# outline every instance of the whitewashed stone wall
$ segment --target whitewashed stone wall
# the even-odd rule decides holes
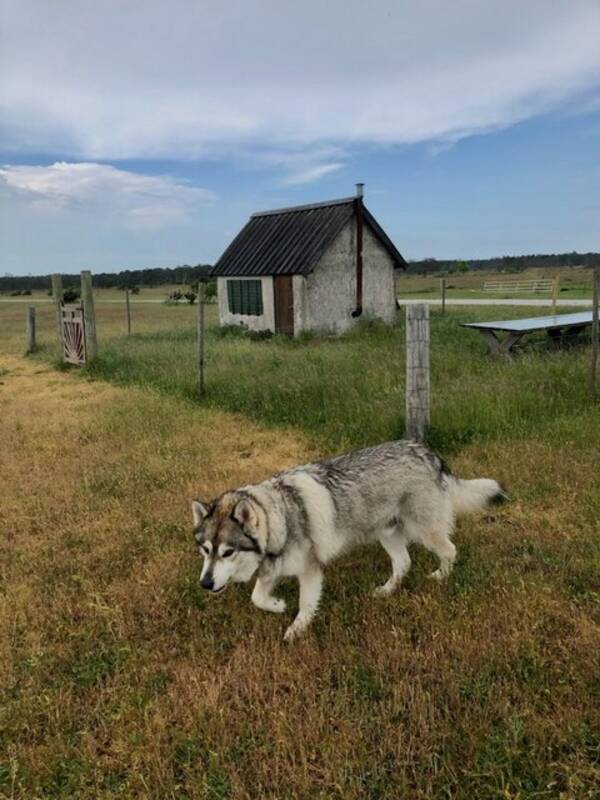
[[[299,336],[302,332],[310,329],[308,314],[307,281],[305,277],[301,275],[294,275],[292,280],[294,305],[294,336]]]
[[[324,254],[316,268],[306,279],[306,297],[305,328],[326,333],[342,333],[358,322],[350,315],[356,306],[356,224],[353,218],[340,233]],[[390,323],[395,317],[394,268],[392,258],[365,224],[363,228],[363,318],[378,318]]]
[[[367,226],[363,227],[363,316],[370,318],[377,318],[389,323],[394,321],[396,313],[395,280],[394,263],[388,252]]]
[[[310,330],[327,333],[340,333],[350,328],[353,323],[351,312],[355,306],[355,295],[356,275],[353,236],[355,227],[352,222],[343,229],[323,255],[315,270],[306,278],[308,322]]]

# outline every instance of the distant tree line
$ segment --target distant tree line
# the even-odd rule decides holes
[[[566,268],[576,266],[585,266],[590,267],[600,265],[600,253],[591,252],[582,253],[574,252],[555,254],[537,254],[466,260],[458,259],[441,260],[432,258],[408,262],[407,274],[456,273],[479,270],[505,272],[519,272],[531,267],[554,268]],[[128,270],[112,273],[94,273],[93,278],[94,286],[101,288],[128,288],[134,291],[139,287],[149,287],[174,284],[189,288],[203,278],[208,278],[212,266],[207,264],[199,264],[195,266],[186,265],[171,267]],[[40,276],[15,276],[6,274],[0,277],[0,293],[21,292],[36,290],[51,290],[51,274]],[[64,286],[79,286],[79,274],[63,274],[61,275]]]
[[[113,273],[93,273],[93,280],[94,286],[100,288],[128,288],[133,290],[140,286],[149,287],[174,284],[184,286],[189,286],[197,283],[200,279],[208,277],[212,266],[207,264],[200,264],[195,266],[185,265],[175,267],[155,268],[132,270],[124,270]],[[51,275],[37,276],[15,276],[6,274],[0,277],[0,292],[7,292],[29,290],[51,290]],[[61,273],[63,285],[79,285],[80,278],[79,274],[73,274]]]
[[[442,260],[431,258],[415,261],[409,261],[407,270],[408,274],[419,274],[424,275],[443,272],[450,273],[458,273],[470,271],[477,271],[520,272],[532,267],[545,268],[565,268],[578,266],[591,267],[600,265],[600,253],[591,252],[585,253],[573,252],[557,254],[535,254],[516,256],[505,256],[486,259],[456,260],[458,259]]]

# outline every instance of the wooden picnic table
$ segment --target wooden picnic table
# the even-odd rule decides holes
[[[467,323],[461,323],[462,327],[472,328],[479,331],[487,343],[492,353],[509,353],[523,337],[529,334],[545,330],[554,341],[559,341],[565,334],[570,337],[578,334],[588,326],[592,324],[592,311],[585,312],[489,322]],[[507,334],[500,339],[499,333]]]

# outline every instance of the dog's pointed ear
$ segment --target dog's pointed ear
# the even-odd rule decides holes
[[[249,500],[244,498],[239,501],[233,509],[232,516],[240,525],[249,527],[253,529],[257,527],[258,519],[255,509]]]
[[[209,505],[199,500],[195,499],[191,502],[193,518],[194,526],[200,525],[208,515],[209,511]]]

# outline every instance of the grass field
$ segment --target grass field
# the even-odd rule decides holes
[[[486,281],[518,281],[540,279],[553,279],[558,275],[560,279],[559,299],[591,299],[592,295],[593,272],[591,268],[575,267],[567,269],[553,269],[531,268],[519,273],[477,272],[468,272],[464,274],[454,274],[445,276],[447,290],[446,295],[449,299],[517,299],[551,299],[551,293],[505,292],[483,292],[483,286]],[[397,282],[397,293],[399,297],[432,299],[440,296],[440,276],[399,275]]]
[[[55,370],[53,308],[39,306],[40,352],[22,360],[24,308],[17,303],[0,306],[0,525],[0,682],[0,795],[9,798],[244,798],[361,799],[595,798],[600,784],[598,703],[600,664],[598,572],[600,565],[600,407],[591,405],[586,387],[589,346],[554,352],[539,343],[511,361],[490,360],[477,336],[456,322],[498,315],[492,308],[432,315],[433,443],[464,477],[491,475],[508,484],[513,500],[504,510],[461,520],[455,538],[459,554],[455,571],[445,587],[426,580],[432,565],[429,554],[415,549],[413,567],[401,592],[386,601],[369,596],[388,570],[385,554],[375,549],[351,554],[327,574],[324,604],[308,636],[291,647],[280,641],[291,614],[277,617],[252,609],[247,586],[208,599],[196,585],[199,569],[190,532],[188,501],[193,494],[205,497],[310,458],[402,435],[404,393],[403,327],[368,326],[338,340],[254,341],[210,329],[207,344],[207,397],[202,406],[194,401],[194,308],[141,305],[134,312],[134,335],[126,338],[123,310],[109,305],[98,307],[99,360],[82,372]],[[280,592],[295,607],[295,588],[284,583]]]
[[[181,290],[183,286],[174,284],[149,287],[141,287],[137,294],[130,294],[130,303],[135,304],[153,302],[163,302],[171,292],[177,289]],[[125,304],[125,292],[115,288],[102,288],[94,287],[94,295],[97,302],[102,303],[108,303]],[[9,293],[0,294],[0,301],[19,302],[48,303],[53,302],[47,291],[33,290],[31,295],[14,297]],[[187,301],[180,301],[180,305],[187,304]],[[65,283],[64,289],[68,288]]]

